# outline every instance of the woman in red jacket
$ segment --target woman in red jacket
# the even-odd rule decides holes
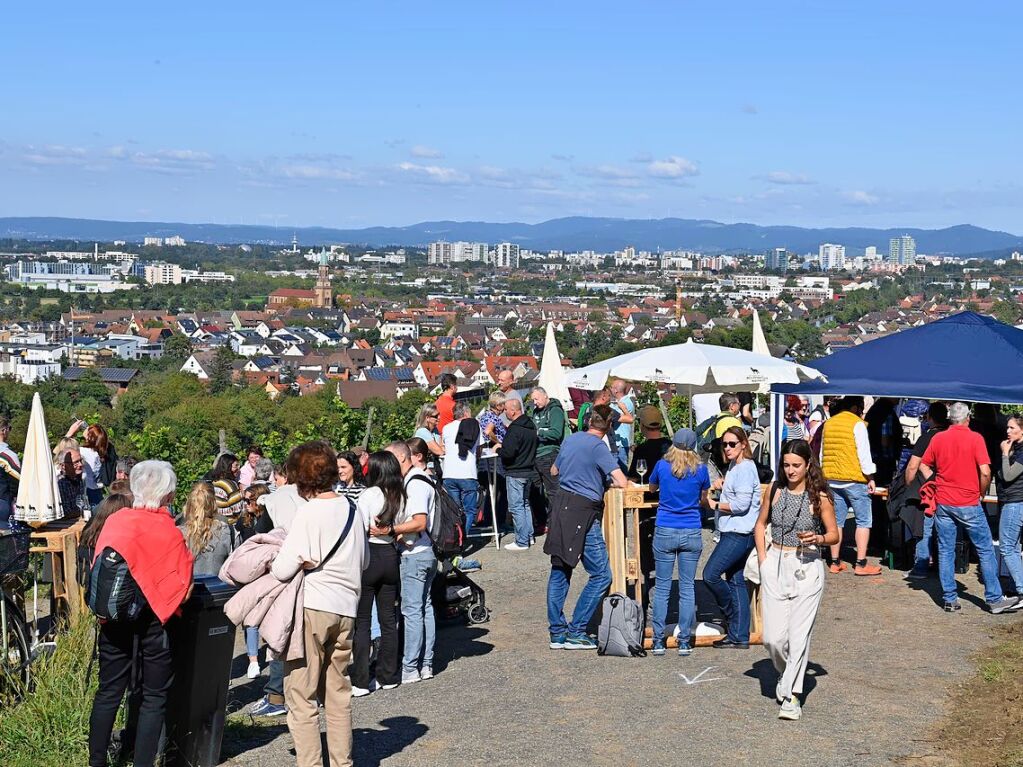
[[[134,505],[113,513],[107,520],[95,544],[96,558],[110,548],[125,560],[146,604],[134,620],[102,621],[98,641],[99,685],[91,712],[89,742],[89,767],[106,767],[111,730],[137,653],[142,665],[142,696],[135,743],[134,764],[138,767],[152,767],[156,759],[168,695],[172,680],[171,652],[165,625],[178,611],[191,592],[193,559],[182,534],[176,527],[166,507],[175,494],[176,477],[171,464],[161,461],[143,461],[132,469],[130,480]]]

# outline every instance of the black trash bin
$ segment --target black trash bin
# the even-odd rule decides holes
[[[167,706],[166,724],[168,745],[165,765],[169,767],[215,767],[219,762],[235,638],[235,627],[224,614],[223,605],[237,592],[237,588],[224,583],[214,576],[196,577],[192,595],[185,605],[181,616],[168,624],[174,667],[174,680]]]

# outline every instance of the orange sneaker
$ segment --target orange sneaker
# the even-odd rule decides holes
[[[868,565],[865,561],[861,564],[857,563],[854,569],[855,576],[876,576],[881,574],[882,568],[878,565]]]
[[[832,563],[829,567],[830,572],[836,574],[844,571],[847,569],[847,565],[843,562],[839,562],[837,563]]]

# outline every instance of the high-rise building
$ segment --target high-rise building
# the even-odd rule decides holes
[[[845,269],[845,247],[837,244],[826,243],[819,246],[819,257],[820,269],[824,271]]]
[[[151,285],[166,285],[171,284],[178,285],[182,283],[182,270],[180,265],[160,262],[155,262],[144,266],[144,278],[147,283]]]
[[[866,246],[864,253],[864,260],[871,261],[876,260],[879,258],[876,246]]]
[[[900,237],[890,239],[889,255],[888,262],[900,265],[912,265],[915,261],[916,251],[916,247],[914,238],[907,234]]]
[[[488,247],[486,243],[455,242],[451,243],[438,241],[429,245],[428,254],[428,263],[435,265],[446,265],[451,263],[470,262],[485,262],[487,258]]]
[[[787,272],[788,262],[788,252],[786,248],[776,248],[766,254],[765,265],[767,269],[775,270],[779,270],[783,272]]]
[[[520,254],[520,247],[516,244],[506,242],[498,244],[495,248],[495,256],[494,265],[500,269],[515,269],[519,268]]]

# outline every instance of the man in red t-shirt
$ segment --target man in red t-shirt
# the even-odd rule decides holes
[[[438,412],[438,418],[437,431],[442,433],[445,426],[454,421],[454,396],[457,391],[457,378],[452,374],[446,373],[441,375],[440,382],[442,393],[435,402]]]
[[[1000,613],[1015,607],[1020,599],[1004,597],[1000,584],[990,528],[981,503],[991,481],[990,459],[982,436],[969,428],[970,412],[966,403],[956,402],[947,409],[951,426],[942,432],[935,434],[920,462],[935,474],[937,510],[934,517],[939,547],[938,565],[946,613],[961,610],[958,598],[954,567],[957,524],[964,528],[977,552],[984,583],[985,599],[992,613]]]

